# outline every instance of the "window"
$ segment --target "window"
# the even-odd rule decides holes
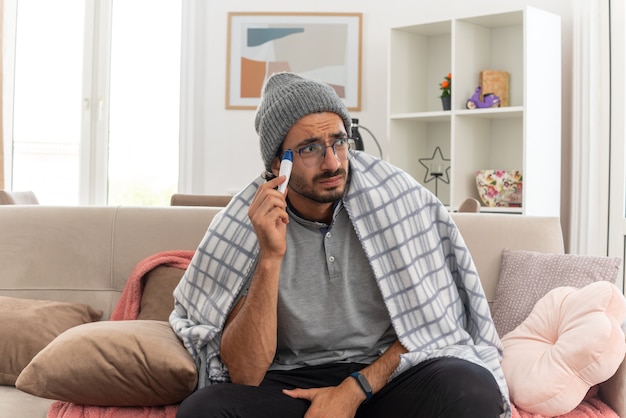
[[[176,192],[178,175],[179,113],[181,18],[180,2],[168,0],[119,0],[113,6],[111,62],[111,94],[109,148],[108,204],[168,204],[171,195]]]
[[[11,118],[5,122],[5,142],[11,144],[7,177],[13,190],[33,190],[42,204],[87,204],[166,205],[177,187],[181,25],[181,3],[164,0],[77,1],[73,0],[14,0],[5,2],[7,19],[14,18],[15,31],[6,38],[14,46],[13,81]],[[10,66],[11,56],[5,59]]]
[[[84,11],[82,3],[69,0],[51,2],[43,0],[19,0],[18,11],[19,20],[16,26],[15,43],[13,122],[12,133],[5,134],[5,141],[12,143],[12,154],[7,153],[6,158],[12,157],[12,172],[9,177],[12,181],[12,190],[33,190],[41,202],[48,202],[52,204],[77,203],[79,182],[80,110]]]

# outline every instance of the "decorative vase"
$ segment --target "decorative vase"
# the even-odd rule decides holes
[[[443,106],[443,110],[450,110],[451,108],[451,96],[441,96],[442,106]]]
[[[476,184],[480,198],[487,207],[522,207],[523,182],[522,171],[516,171],[487,169],[476,171]]]

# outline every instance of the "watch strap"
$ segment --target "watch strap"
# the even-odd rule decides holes
[[[359,372],[355,372],[349,375],[354,378],[361,388],[365,394],[366,395],[366,399],[364,403],[368,402],[373,396],[373,392],[371,386],[364,375]]]

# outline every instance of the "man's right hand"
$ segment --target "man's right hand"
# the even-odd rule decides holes
[[[259,242],[261,257],[282,258],[286,251],[286,226],[289,221],[288,215],[286,209],[286,197],[288,190],[284,195],[275,188],[286,180],[284,176],[273,179],[260,186],[256,193],[248,211],[248,215],[251,221]]]

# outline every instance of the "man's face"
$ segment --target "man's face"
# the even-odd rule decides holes
[[[290,201],[294,204],[298,201],[306,200],[322,204],[334,202],[342,198],[345,188],[349,167],[347,158],[342,158],[340,153],[335,154],[330,146],[339,139],[348,137],[341,117],[335,113],[327,112],[309,114],[302,118],[289,130],[282,146],[283,150],[291,149],[294,154],[292,171],[288,187]],[[324,157],[307,154],[310,145],[320,145],[327,146]],[[272,168],[276,176],[280,165],[280,158],[274,160]],[[304,150],[299,153],[300,149]]]

